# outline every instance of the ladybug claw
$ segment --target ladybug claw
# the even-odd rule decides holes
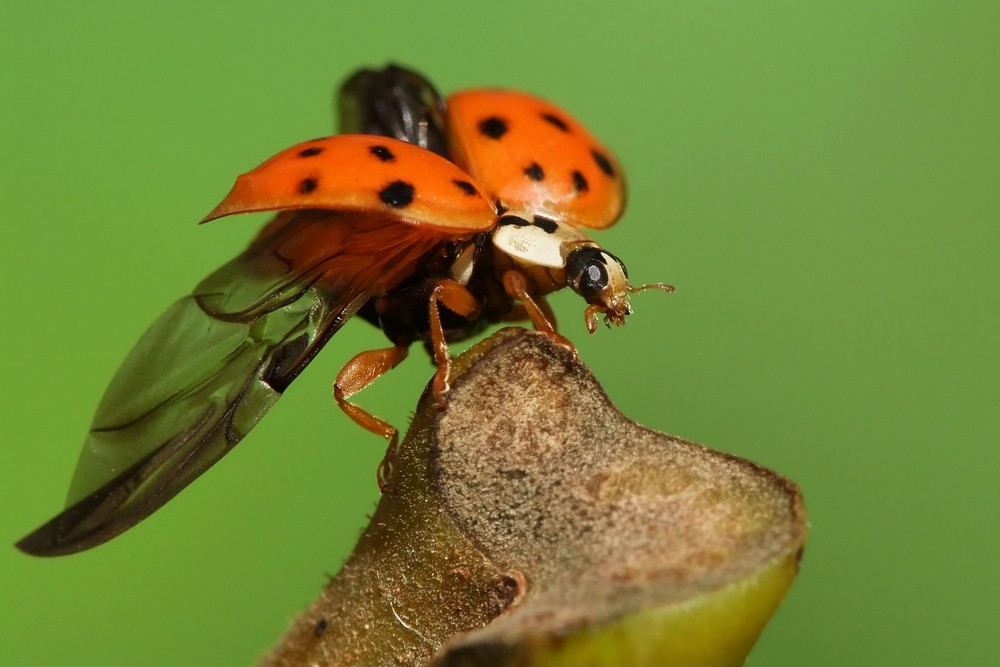
[[[447,378],[450,365],[448,367],[440,366],[434,377],[432,385],[432,393],[435,401],[440,409],[444,409],[448,406],[447,396],[450,390],[450,384]]]
[[[447,387],[442,391],[436,390],[433,392],[435,400],[439,408],[444,409],[448,406],[447,396],[449,389]]]
[[[569,352],[574,360],[578,360],[578,354],[576,349],[572,342],[569,339],[555,331],[551,331],[549,332],[544,332],[546,336],[556,344],[565,349]]]
[[[389,483],[389,479],[395,466],[398,450],[398,433],[394,432],[390,439],[389,445],[383,458],[379,464],[376,474],[378,486],[380,493],[384,493]]]

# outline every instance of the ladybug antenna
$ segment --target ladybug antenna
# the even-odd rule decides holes
[[[597,329],[599,316],[603,315],[606,326],[610,328],[613,323],[620,325],[624,323],[624,315],[633,312],[626,299],[624,305],[624,312],[609,311],[607,307],[601,304],[593,304],[586,308],[584,314],[585,323],[589,333],[594,334]],[[675,286],[663,283],[653,283],[638,286],[626,285],[624,289],[627,293],[636,293],[652,289],[660,290],[667,293],[675,292]]]
[[[628,293],[636,293],[652,289],[657,289],[669,293],[675,292],[675,288],[673,285],[662,283],[653,283],[637,286],[628,285],[625,289]]]

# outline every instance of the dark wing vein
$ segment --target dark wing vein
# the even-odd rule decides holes
[[[60,555],[90,548],[120,534],[160,507],[241,441],[331,336],[370,298],[402,279],[439,240],[406,232],[408,226],[394,221],[337,212],[302,211],[280,214],[243,254],[208,277],[190,295],[174,303],[142,336],[113,379],[100,404],[71,483],[66,510],[17,544],[22,550],[39,555]]]

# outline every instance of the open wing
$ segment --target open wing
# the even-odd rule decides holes
[[[174,303],[140,339],[112,381],[99,406],[72,480],[66,510],[17,544],[24,552],[49,556],[76,552],[105,542],[150,515],[241,441],[330,337],[372,296],[386,291],[413,272],[444,237],[395,220],[366,213],[306,210],[280,213],[244,253],[199,284],[193,294]]]

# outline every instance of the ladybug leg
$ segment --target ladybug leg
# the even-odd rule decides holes
[[[512,309],[501,321],[506,322],[518,322],[531,318],[526,307],[520,303],[515,305]],[[543,297],[539,296],[534,299],[544,315],[549,321],[554,329],[557,329],[557,324],[555,314],[547,300]]]
[[[506,322],[517,322],[530,319],[527,309],[521,304],[518,303],[513,306],[507,314],[499,321]]]
[[[502,279],[505,290],[509,296],[520,301],[536,329],[544,333],[555,342],[567,349],[575,355],[575,348],[570,341],[556,331],[552,320],[547,317],[547,313],[551,313],[551,309],[545,299],[536,299],[529,293],[529,283],[526,277],[518,271],[511,269],[505,272]]]
[[[404,346],[395,346],[390,348],[361,352],[354,357],[340,370],[334,382],[333,393],[340,408],[355,422],[370,432],[389,440],[387,451],[377,470],[377,479],[380,491],[384,490],[389,472],[395,459],[398,437],[398,431],[387,422],[371,414],[347,399],[362,390],[401,362],[408,355],[408,348]]]
[[[433,394],[440,407],[446,407],[446,395],[449,390],[450,354],[440,314],[439,303],[443,305],[456,314],[473,320],[482,307],[479,302],[466,287],[454,280],[442,279],[435,284],[429,299],[429,311],[431,344],[437,368],[433,381]]]

